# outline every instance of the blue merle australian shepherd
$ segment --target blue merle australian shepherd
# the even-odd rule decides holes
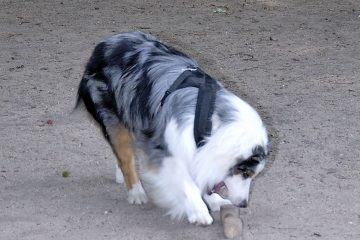
[[[266,129],[257,112],[244,101],[224,88],[222,84],[202,71],[195,60],[144,32],[129,32],[113,36],[99,43],[96,47],[88,63],[79,87],[78,102],[83,102],[90,113],[100,125],[118,160],[117,181],[124,180],[128,191],[128,201],[133,204],[141,204],[148,201],[147,193],[154,203],[167,209],[170,216],[174,218],[186,217],[190,223],[208,225],[214,222],[209,212],[218,210],[223,204],[233,204],[243,208],[247,206],[251,181],[264,167],[266,161],[268,140]],[[141,167],[142,179],[148,188],[144,191],[136,169],[136,160]],[[217,193],[222,186],[228,190],[226,200]]]

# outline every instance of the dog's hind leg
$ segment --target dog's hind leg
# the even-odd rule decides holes
[[[112,127],[111,129],[107,128],[107,132],[109,135],[109,140],[115,153],[117,157],[118,166],[121,170],[125,181],[126,186],[128,190],[128,201],[132,204],[141,204],[147,202],[147,197],[145,192],[140,181],[136,170],[135,161],[135,156],[133,148],[133,140],[130,132],[123,124],[119,123],[116,127]],[[117,177],[120,177],[118,172]]]
[[[100,125],[105,137],[110,143],[118,159],[118,165],[124,176],[125,183],[128,190],[128,201],[133,204],[141,204],[146,202],[147,198],[143,188],[140,182],[136,171],[135,164],[134,153],[132,143],[132,136],[128,129],[120,122],[115,110],[113,108],[113,100],[110,96],[108,86],[106,82],[108,81],[101,72],[92,73],[93,70],[99,68],[97,65],[101,63],[89,62],[87,71],[84,75],[79,86],[79,101],[82,100],[89,112]]]
[[[117,162],[115,167],[116,169],[116,174],[115,172],[116,178],[116,182],[119,183],[124,183],[124,177],[121,170],[118,165],[118,164]]]

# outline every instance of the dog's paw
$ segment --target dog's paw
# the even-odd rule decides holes
[[[213,220],[213,219],[210,214],[206,205],[202,200],[200,197],[199,201],[192,202],[192,207],[191,211],[187,211],[188,221],[193,224],[200,225],[204,226],[212,224]]]
[[[192,224],[194,224],[204,226],[211,225],[213,221],[213,219],[209,213],[208,211],[204,212],[200,211],[202,212],[196,212],[189,215],[191,216],[188,216],[188,221]]]
[[[142,204],[147,202],[148,200],[147,196],[140,182],[134,184],[132,188],[128,191],[128,197],[127,199],[130,204]]]
[[[226,205],[232,204],[230,200],[222,198],[219,194],[215,193],[210,194],[212,195],[204,195],[204,199],[211,211],[219,211],[221,206]]]

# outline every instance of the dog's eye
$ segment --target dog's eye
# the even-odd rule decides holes
[[[248,169],[243,166],[239,166],[241,167],[237,167],[233,170],[233,174],[236,175],[240,175],[245,179],[246,179],[252,176],[253,174],[253,172],[249,169]]]
[[[236,175],[243,174],[246,170],[244,167],[240,166],[236,167],[233,169],[233,174]]]
[[[255,173],[252,169],[246,169],[246,170],[242,172],[242,177],[245,179],[249,178],[253,178],[253,177]]]

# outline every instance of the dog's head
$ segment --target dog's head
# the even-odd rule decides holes
[[[250,188],[252,180],[264,169],[267,159],[267,152],[268,154],[267,146],[256,145],[252,150],[250,156],[245,158],[240,158],[236,159],[227,172],[226,176],[222,181],[215,185],[211,191],[222,195],[227,199],[231,201],[233,205],[244,208],[247,207],[248,202],[249,198]],[[226,187],[227,191],[226,192],[222,191],[223,187]]]
[[[241,207],[247,207],[249,196],[251,182],[265,167],[267,151],[264,147],[260,146],[256,146],[252,151],[252,155],[246,159],[238,159],[235,165],[230,168],[229,172],[224,181],[225,186],[227,187],[228,193],[228,199],[235,205]]]

